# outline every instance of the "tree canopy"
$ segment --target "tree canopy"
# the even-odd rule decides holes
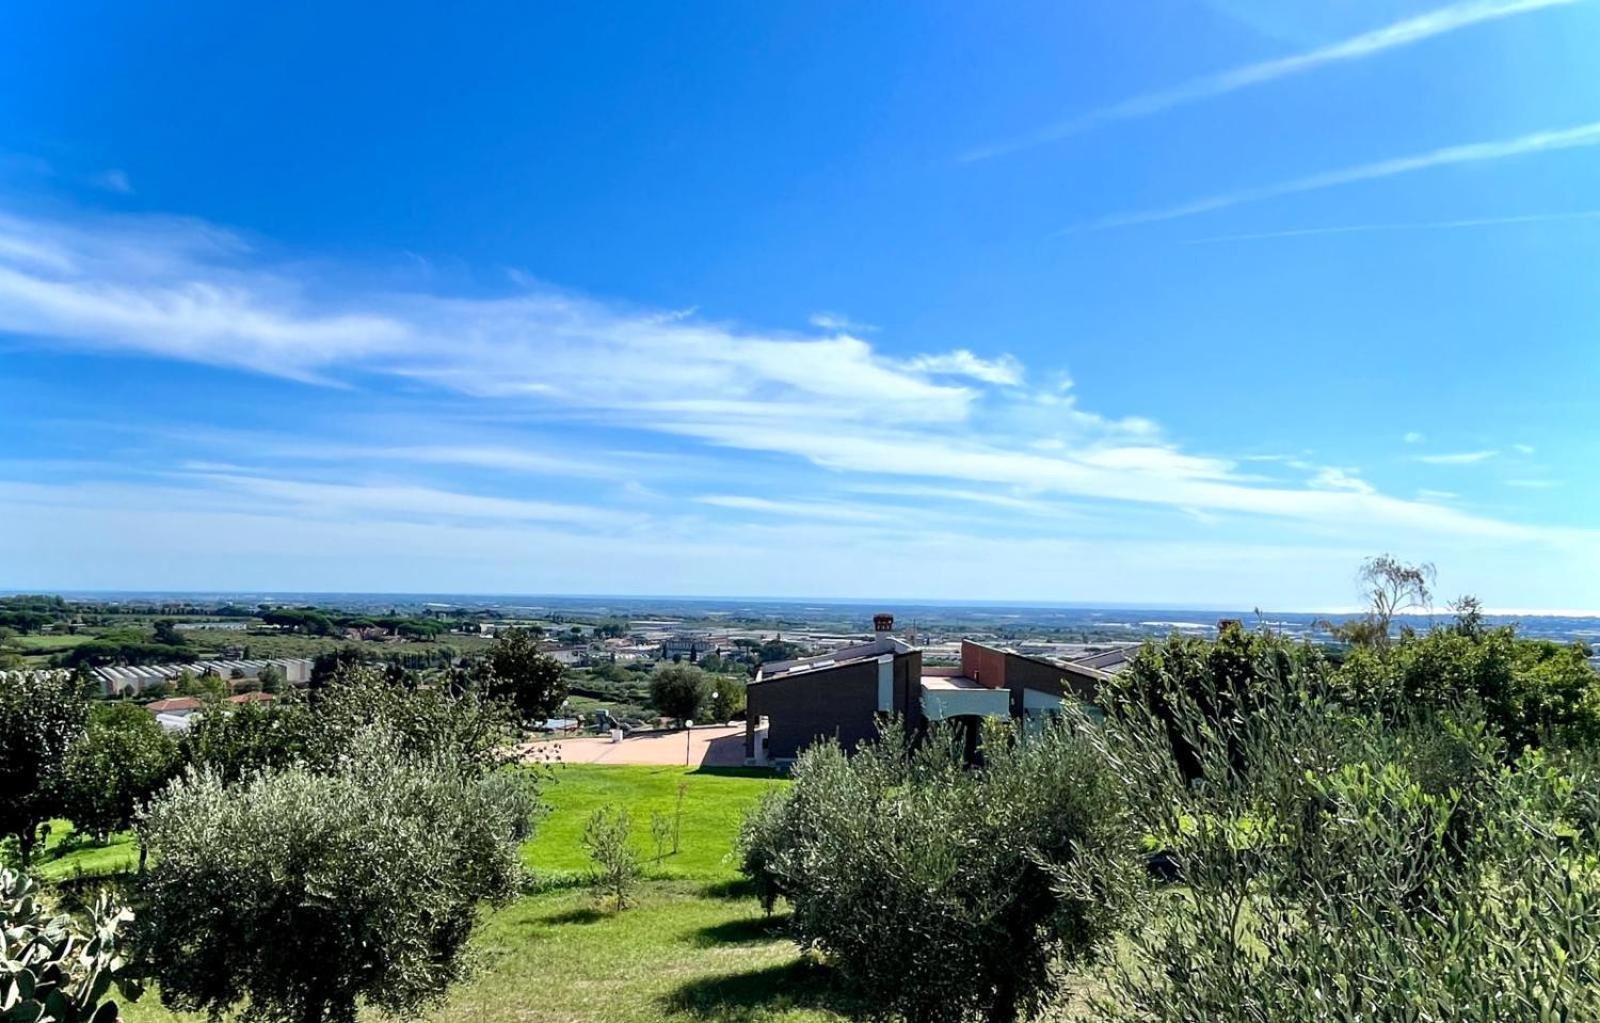
[[[518,843],[529,831],[533,803],[528,789],[515,780],[465,772],[448,760],[410,755],[397,737],[381,726],[359,735],[337,770],[321,774],[302,767],[258,775],[230,787],[210,771],[193,774],[154,802],[143,826],[154,859],[144,887],[148,904],[139,921],[143,947],[168,1006],[219,1014],[238,1008],[243,1019],[265,1023],[354,1023],[361,1003],[394,1016],[408,1016],[437,1001],[466,968],[465,951],[480,900],[504,900],[516,892],[520,866]]]
[[[0,672],[0,795],[0,835],[14,836],[23,865],[29,864],[41,824],[61,811],[65,794],[67,753],[84,728],[87,716],[87,701],[82,685],[72,674],[61,671]]]
[[[524,721],[544,720],[555,714],[568,695],[565,667],[553,657],[541,651],[537,634],[525,629],[516,628],[502,631],[496,638],[492,647],[473,667],[472,676],[491,698],[507,701],[514,706]]]
[[[660,666],[652,675],[650,681],[650,699],[652,705],[661,715],[683,721],[692,719],[698,715],[710,692],[707,677],[703,671],[696,667],[681,665]]]

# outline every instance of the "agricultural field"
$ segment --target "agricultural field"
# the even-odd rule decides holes
[[[757,771],[618,766],[558,765],[548,769],[542,792],[549,809],[523,853],[533,876],[530,893],[487,915],[476,941],[481,969],[428,1018],[443,1023],[645,1023],[656,1020],[743,1023],[808,1023],[851,1018],[849,997],[836,987],[828,971],[808,961],[782,933],[780,919],[768,920],[741,880],[732,853],[743,811],[768,789],[787,783]],[[588,860],[579,840],[591,812],[607,805],[627,810],[633,822],[633,843],[647,872],[635,905],[618,913],[599,907],[585,884]],[[132,861],[137,847],[122,838],[106,851],[87,846],[48,861],[45,875],[63,878]],[[138,1003],[122,1006],[126,1023],[197,1023],[205,1017],[168,1012],[153,992]],[[657,857],[649,830],[652,812],[674,818],[683,786],[678,852]]]
[[[311,657],[348,648],[367,650],[380,656],[393,653],[424,655],[448,647],[462,654],[479,652],[488,648],[493,642],[489,637],[460,634],[447,634],[440,640],[409,640],[398,643],[350,640],[341,638],[293,634],[245,633],[230,630],[186,629],[184,635],[199,657],[203,659],[227,650],[244,648],[252,658],[282,658]]]

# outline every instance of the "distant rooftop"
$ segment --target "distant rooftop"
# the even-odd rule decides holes
[[[914,649],[911,645],[893,637],[886,636],[867,642],[844,647],[819,655],[762,665],[757,681],[780,677],[788,677],[812,671],[826,669],[875,659],[885,654],[908,653]]]

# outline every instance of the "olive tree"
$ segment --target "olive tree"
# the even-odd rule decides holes
[[[42,824],[62,811],[68,750],[85,728],[87,704],[82,684],[71,673],[60,671],[0,672],[0,836],[14,836],[22,865],[29,864]]]
[[[823,952],[870,1003],[914,1023],[974,1018],[1007,1022],[1038,1004],[1062,966],[1088,961],[1108,950],[1143,868],[1122,786],[1079,731],[1090,726],[1078,720],[1029,734],[996,724],[985,731],[980,765],[968,767],[960,735],[943,729],[912,750],[893,724],[881,740],[848,755],[835,743],[813,744],[796,761],[790,792],[760,804],[744,834],[743,860],[767,902],[778,891],[792,904],[791,929],[800,945]]]
[[[1454,1020],[1475,1023],[1543,1019],[1600,1019],[1600,878],[1595,871],[1600,810],[1595,759],[1591,753],[1530,751],[1507,763],[1504,746],[1474,708],[1376,712],[1351,705],[1322,680],[1299,674],[1283,679],[1267,671],[1255,680],[1253,706],[1226,720],[1211,719],[1196,699],[1177,694],[1165,717],[1144,708],[1110,718],[1095,739],[1140,797],[1132,801],[1138,828],[1155,843],[1177,885],[1150,891],[1150,913],[1129,931],[1104,983],[1099,1018],[1132,1023]],[[1173,723],[1199,760],[1199,784],[1174,754]],[[1234,770],[1233,751],[1242,751],[1250,770]]]
[[[464,953],[481,902],[507,899],[518,889],[518,842],[529,830],[531,794],[513,778],[467,772],[452,760],[407,755],[400,742],[380,728],[360,736],[339,769],[321,774],[299,766],[227,786],[212,772],[194,772],[153,803],[142,825],[152,856],[141,923],[142,949],[169,1007],[220,1014],[237,1008],[242,1019],[264,1023],[354,1023],[360,1004],[392,1016],[409,1016],[436,1002],[465,969]]]
[[[494,699],[473,688],[457,691],[439,687],[410,687],[394,685],[376,665],[360,665],[349,668],[329,681],[320,693],[315,711],[302,717],[300,760],[317,771],[336,770],[348,757],[363,733],[379,724],[406,755],[449,759],[464,773],[480,774],[507,761],[515,735],[513,720],[517,713],[507,701]]]

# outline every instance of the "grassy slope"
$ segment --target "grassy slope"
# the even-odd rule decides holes
[[[765,791],[782,783],[763,772],[736,769],[692,770],[680,767],[557,765],[541,793],[551,812],[541,821],[535,839],[524,848],[525,862],[537,873],[561,874],[587,870],[588,858],[579,841],[590,815],[598,808],[609,804],[626,810],[631,818],[635,845],[652,875],[719,880],[732,878],[737,871],[729,856],[744,811]],[[679,852],[656,862],[650,829],[652,811],[673,816],[679,782],[685,785]]]
[[[626,807],[634,821],[634,843],[650,873],[636,906],[620,913],[600,912],[586,889],[562,885],[521,899],[488,915],[475,941],[485,967],[479,975],[456,990],[432,1018],[440,1023],[649,1023],[655,1021],[734,1023],[809,1023],[850,1018],[840,1014],[848,1004],[824,970],[811,966],[763,915],[757,903],[743,891],[730,853],[744,809],[768,788],[783,783],[752,772],[707,772],[678,767],[558,766],[544,793],[551,810],[524,851],[525,860],[547,881],[571,880],[587,869],[587,859],[578,839],[592,810],[606,804]],[[649,832],[650,810],[671,813],[679,780],[687,783],[680,852],[656,864]],[[185,1017],[163,1011],[153,995],[122,1009],[126,1023],[165,1023]]]
[[[114,873],[133,868],[137,865],[138,845],[131,832],[114,834],[106,845],[101,846],[75,835],[71,823],[57,818],[49,823],[50,830],[42,846],[35,851],[33,867],[40,876],[49,881],[69,880],[81,874],[90,875]],[[8,844],[8,849],[0,854],[0,863],[15,867],[14,856]]]

